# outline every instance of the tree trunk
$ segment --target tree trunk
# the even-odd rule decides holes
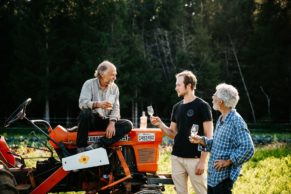
[[[235,46],[230,36],[229,37],[231,46],[233,54],[235,58],[238,68],[242,82],[247,96],[250,106],[251,110],[254,123],[256,123],[256,119],[255,114],[253,107],[252,102],[250,98],[250,96],[245,82],[243,74],[241,70],[240,64],[239,62],[235,48]]]
[[[46,97],[45,106],[45,110],[44,119],[49,122],[50,122],[50,118],[49,101],[49,73],[50,73],[49,64],[48,60],[45,60],[46,70],[46,84],[45,82],[46,86],[45,93]],[[48,46],[49,48],[48,41],[48,32],[47,28],[45,28],[46,30],[46,42],[45,46],[46,56],[48,55]]]
[[[267,114],[268,118],[271,118],[271,112],[270,105],[271,99],[268,95],[264,90],[262,86],[260,86],[261,91],[262,91],[265,96],[267,100]]]
[[[139,122],[138,117],[138,105],[136,101],[137,97],[137,88],[135,88],[135,96],[133,100],[132,101],[132,120],[134,127],[138,127],[138,123],[139,125],[138,120]]]
[[[49,108],[49,101],[50,100],[46,99],[45,104],[45,111],[44,120],[48,121],[49,123],[50,121],[50,116],[48,115],[50,115],[49,111],[50,113]]]
[[[163,63],[161,53],[159,46],[158,36],[159,36],[157,31],[154,32],[155,43],[157,50],[158,58],[160,62],[162,69],[164,73],[165,78],[168,82],[169,79],[167,73],[166,68]]]

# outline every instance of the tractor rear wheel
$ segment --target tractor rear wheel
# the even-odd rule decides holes
[[[8,171],[8,170],[3,167],[3,165],[0,165],[0,194],[18,194],[18,192],[16,188],[16,181],[13,174]]]

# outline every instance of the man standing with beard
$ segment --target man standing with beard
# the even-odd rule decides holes
[[[173,150],[171,158],[172,166],[172,176],[175,186],[177,194],[188,194],[188,187],[187,183],[189,177],[196,194],[206,194],[207,192],[206,174],[205,170],[207,153],[198,151],[197,145],[190,143],[188,139],[192,125],[195,124],[199,126],[198,135],[204,135],[210,138],[212,137],[213,130],[213,126],[211,108],[208,103],[195,95],[195,91],[197,83],[196,76],[190,71],[184,71],[176,75],[176,85],[175,89],[179,97],[184,98],[172,107],[171,122],[169,127],[164,124],[159,117],[151,117],[152,124],[160,128],[166,135],[174,140]]]
[[[213,100],[213,108],[221,113],[221,114],[217,121],[213,139],[199,135],[189,136],[190,142],[202,145],[199,150],[210,151],[210,157],[208,163],[208,194],[231,194],[234,183],[238,177],[243,164],[253,156],[254,152],[254,147],[247,125],[235,108],[239,99],[239,95],[237,89],[231,85],[225,84],[224,83],[218,85],[212,98]]]
[[[113,82],[116,80],[117,72],[115,65],[108,61],[104,61],[100,63],[95,71],[94,78],[88,80],[84,83],[80,94],[79,101],[79,106],[81,110],[79,117],[78,131],[77,138],[77,153],[97,148],[103,146],[107,146],[112,144],[116,142],[120,139],[126,134],[130,132],[133,127],[132,123],[128,120],[124,119],[120,119],[119,91],[118,86]],[[88,137],[88,132],[93,130],[105,131],[106,135],[95,142],[89,146],[87,145]]]

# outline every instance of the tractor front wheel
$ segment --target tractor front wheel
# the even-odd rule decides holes
[[[13,174],[8,171],[3,165],[0,165],[0,194],[18,194],[18,192],[16,188],[16,182]]]

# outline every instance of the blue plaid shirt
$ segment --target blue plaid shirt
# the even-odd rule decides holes
[[[210,156],[208,164],[208,186],[214,187],[224,180],[224,179],[229,178],[234,181],[238,178],[243,163],[250,159],[254,153],[254,147],[249,131],[245,122],[243,119],[235,109],[232,109],[226,117],[224,121],[221,121],[221,115],[219,119],[218,119],[214,133],[213,139],[208,139],[207,137],[203,137],[206,147],[199,146],[200,150],[206,151],[210,151]],[[220,159],[225,160],[229,159],[232,161],[232,165],[219,171],[214,168],[214,162]]]

